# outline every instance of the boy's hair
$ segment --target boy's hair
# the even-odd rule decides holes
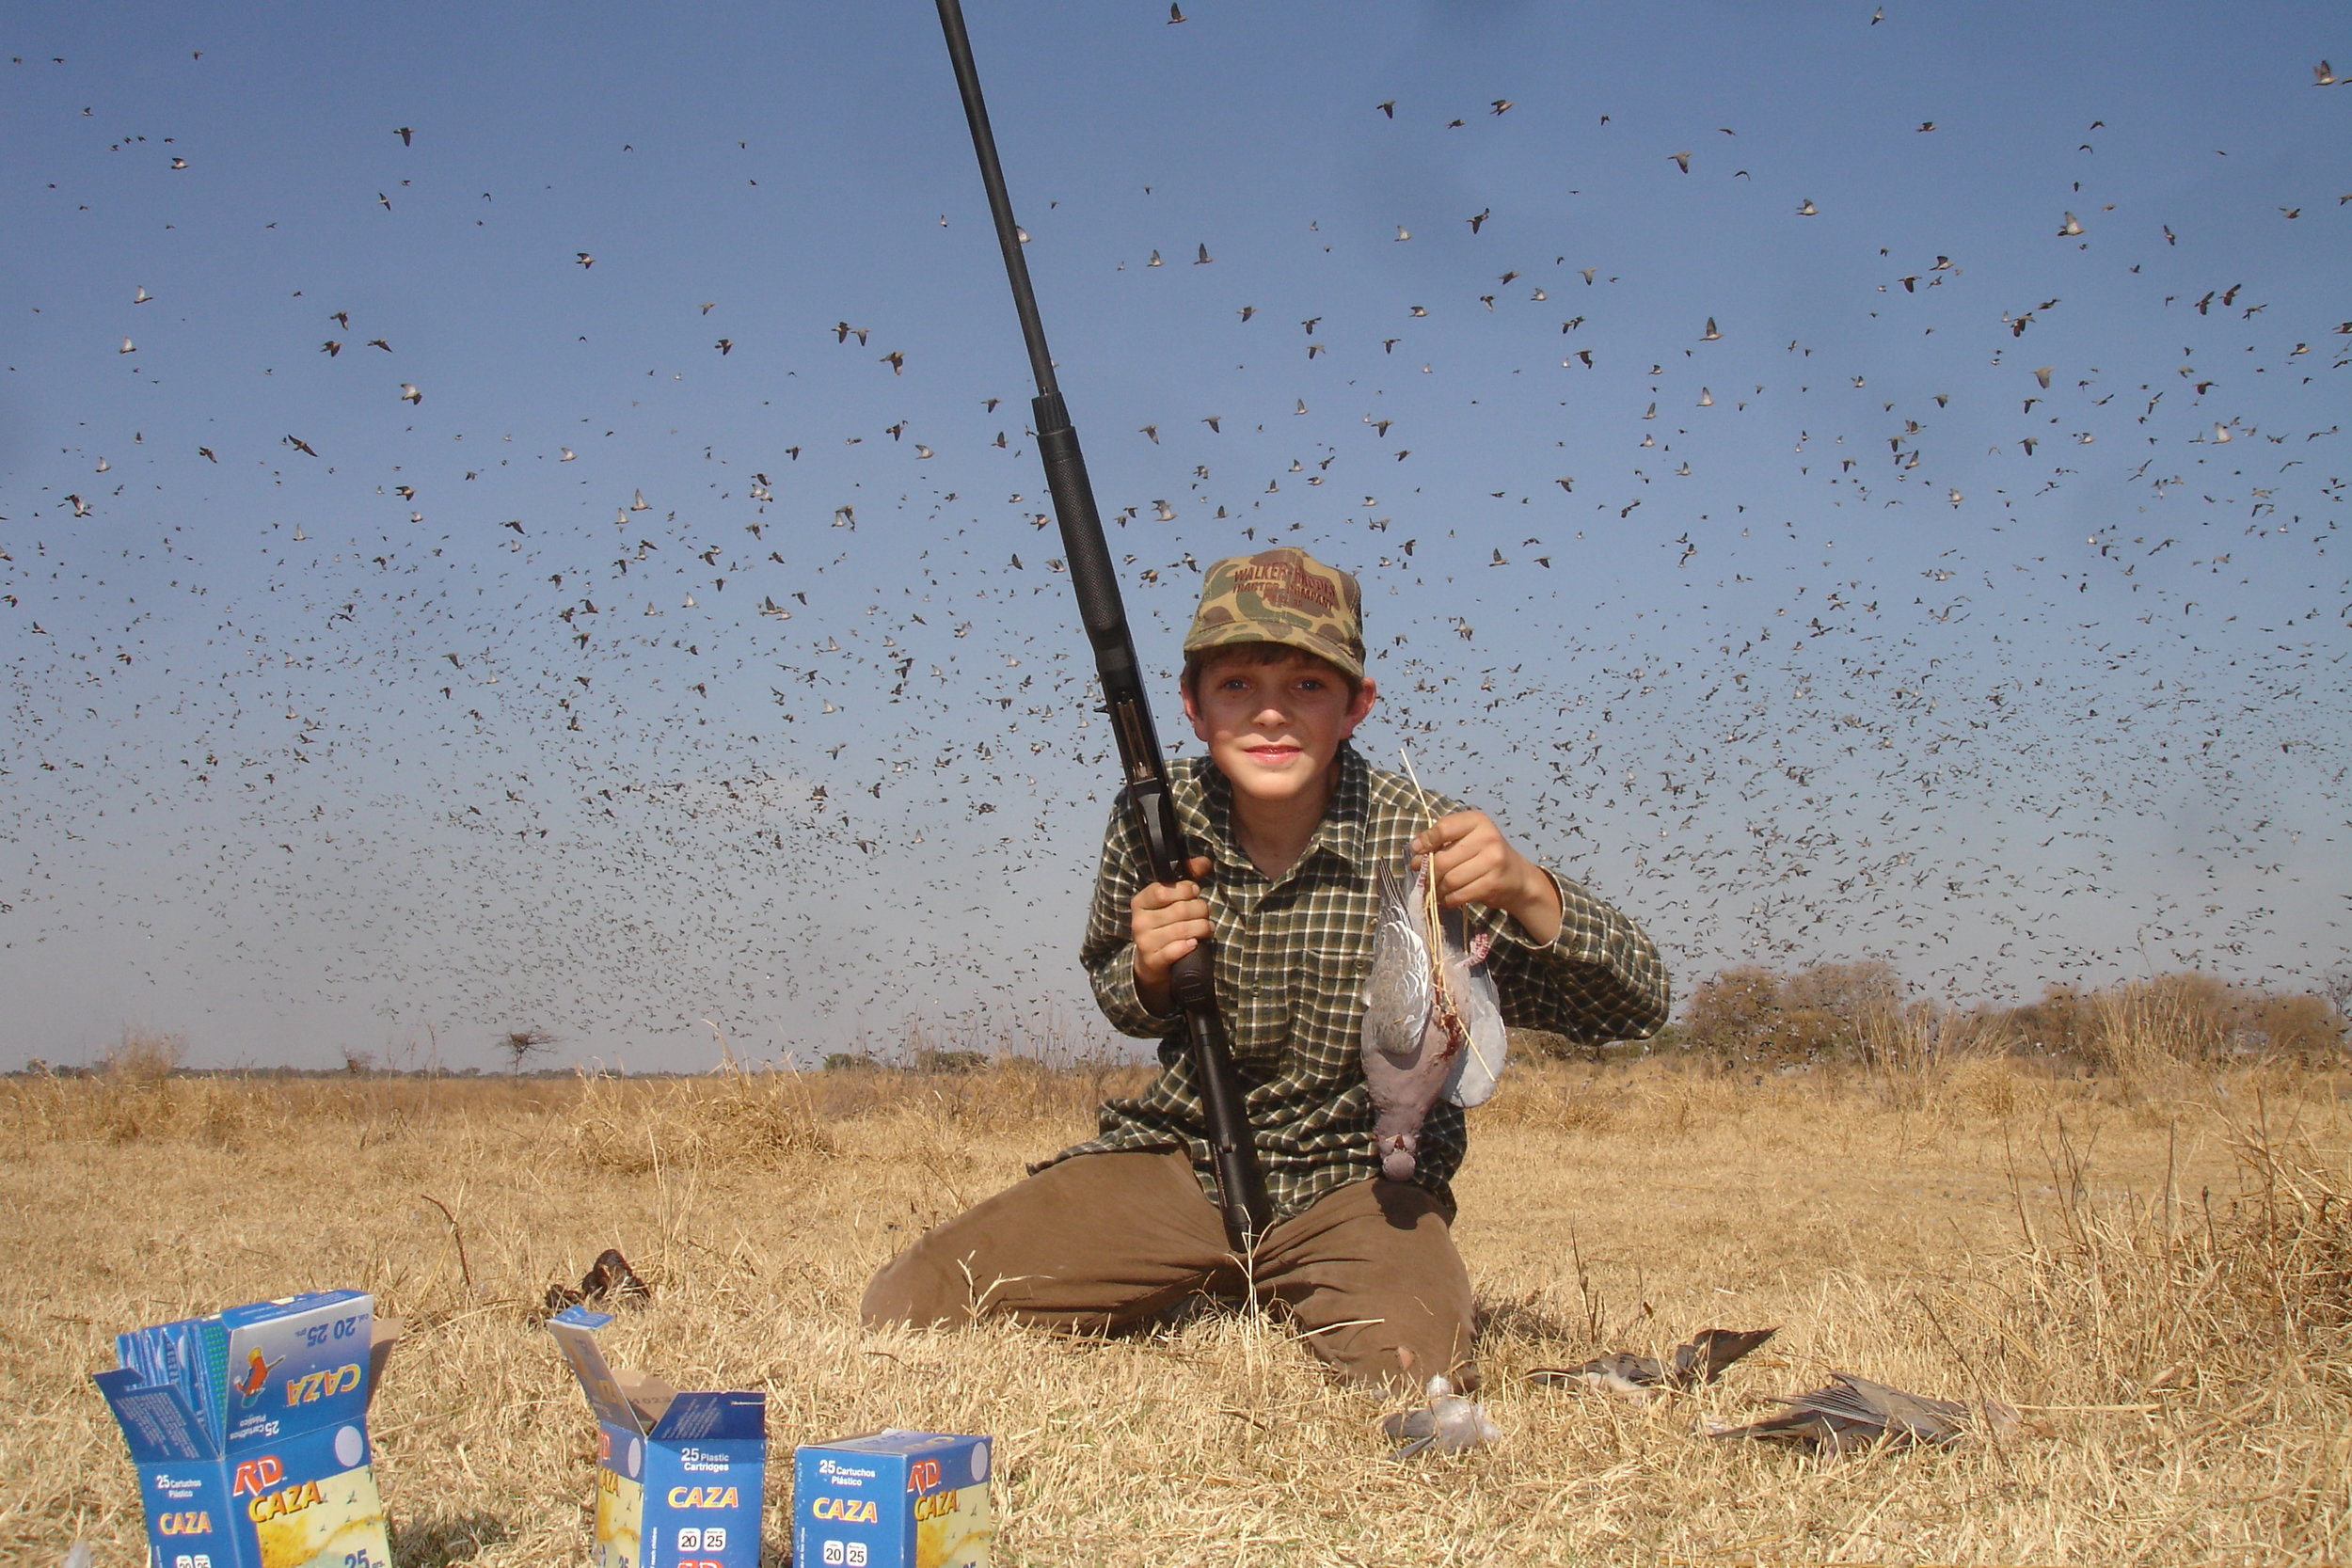
[[[1351,704],[1360,692],[1365,681],[1328,660],[1289,644],[1262,641],[1227,644],[1193,650],[1185,655],[1181,678],[1182,689],[1187,696],[1197,697],[1197,684],[1201,668],[1214,659],[1233,658],[1251,666],[1268,666],[1297,658],[1323,664],[1346,686]]]

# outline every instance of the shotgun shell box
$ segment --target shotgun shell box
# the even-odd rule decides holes
[[[122,1367],[93,1377],[119,1425],[139,1476],[151,1568],[391,1568],[388,1527],[373,1471],[366,1414],[400,1324],[374,1316],[370,1294],[340,1290],[230,1308],[211,1317],[137,1330],[117,1337]]]
[[[588,1398],[599,1425],[594,1560],[597,1568],[759,1568],[766,1461],[765,1394],[758,1392],[678,1392],[657,1377],[610,1369],[596,1342],[596,1333],[613,1321],[612,1315],[573,1307],[548,1321],[550,1329]]]
[[[793,1568],[990,1568],[993,1534],[990,1478],[993,1440],[988,1437],[889,1429],[802,1447],[796,1449]]]

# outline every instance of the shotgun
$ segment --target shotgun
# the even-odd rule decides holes
[[[1121,597],[1078,440],[1061,396],[1009,203],[959,0],[936,1],[1038,391],[1032,402],[1032,421],[1084,628],[1093,651],[1107,714],[1121,762],[1124,800],[1155,879],[1167,885],[1187,879],[1191,851],[1179,822]],[[1216,1188],[1229,1243],[1246,1255],[1269,1226],[1270,1208],[1247,1115],[1244,1093],[1216,1003],[1208,943],[1204,942],[1176,962],[1170,991],[1184,1018],[1190,1058],[1204,1104]]]

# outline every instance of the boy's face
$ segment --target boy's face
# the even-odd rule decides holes
[[[1355,732],[1375,701],[1375,684],[1366,678],[1351,700],[1347,679],[1329,663],[1304,653],[1292,653],[1276,663],[1260,663],[1241,655],[1211,656],[1200,664],[1194,687],[1184,695],[1186,717],[1241,800],[1277,806],[1312,799],[1327,791],[1340,744]]]

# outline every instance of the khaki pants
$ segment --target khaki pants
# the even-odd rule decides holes
[[[1249,1283],[1227,1245],[1220,1216],[1180,1151],[1091,1153],[1063,1161],[932,1229],[875,1276],[863,1298],[862,1316],[869,1325],[948,1326],[997,1312],[1025,1324],[1073,1333],[1100,1333],[1135,1325],[1194,1292],[1238,1297]],[[1366,1180],[1333,1190],[1266,1233],[1252,1260],[1256,1295],[1283,1310],[1311,1352],[1354,1381],[1419,1386],[1431,1373],[1449,1373],[1458,1387],[1473,1386],[1471,1291],[1438,1200],[1411,1183]]]

